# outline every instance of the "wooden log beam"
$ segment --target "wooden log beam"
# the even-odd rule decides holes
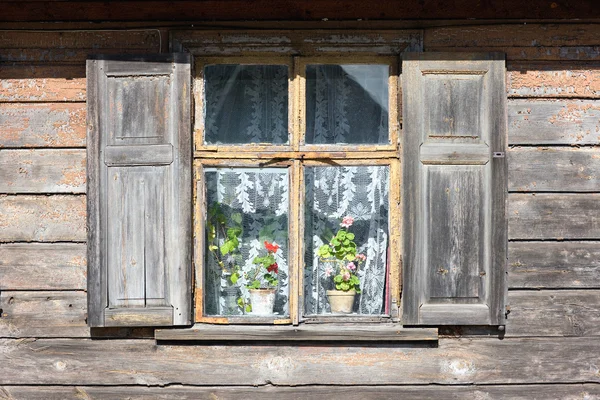
[[[0,103],[0,148],[47,147],[85,147],[86,141],[86,103]]]
[[[481,2],[473,0],[457,0],[450,2],[439,0],[415,1],[401,1],[395,0],[378,3],[376,8],[372,4],[356,0],[340,2],[333,0],[309,1],[290,0],[274,2],[267,0],[233,0],[225,2],[214,0],[198,1],[170,1],[168,7],[164,7],[164,1],[80,1],[71,4],[65,1],[34,1],[26,3],[14,1],[3,1],[3,13],[0,17],[0,21],[85,21],[194,20],[219,20],[224,21],[247,20],[307,20],[353,20],[436,19],[485,19],[502,18],[506,19],[575,18],[594,18],[600,15],[593,0],[581,0],[577,2],[571,2],[564,0],[538,0],[525,3],[514,0],[506,0],[499,2]]]
[[[0,182],[0,193],[85,193],[86,171],[86,157],[85,150],[77,150],[63,149],[59,150],[49,149],[39,150],[0,150],[0,175],[4,177]]]
[[[492,26],[447,27],[429,28],[424,33],[424,46],[427,51],[432,51],[431,48],[443,48],[450,52],[452,48],[468,48],[471,52],[483,47],[496,48],[496,51],[514,47],[548,48],[552,49],[563,46],[599,46],[598,36],[600,32],[600,27],[596,24],[529,24],[503,24]]]
[[[589,63],[564,62],[560,63],[551,62],[537,63],[509,62],[507,66],[508,71],[507,78],[507,94],[511,97],[570,98],[600,98],[600,65],[597,61]]]
[[[508,153],[509,173],[508,191],[531,192],[600,192],[600,148],[579,148],[539,147],[524,147],[522,148],[511,148]]]
[[[600,239],[600,198],[600,194],[524,194],[517,193],[509,195],[508,208],[508,216],[509,222],[508,231],[509,239],[534,240],[554,239],[558,240],[567,239]]]
[[[86,230],[86,208],[85,195],[56,195],[52,196],[34,195],[0,195],[0,242],[33,241],[49,242],[58,241],[85,241],[87,237]]]
[[[276,385],[317,385],[485,384],[561,383],[600,382],[597,365],[600,343],[597,337],[585,338],[511,338],[503,340],[494,339],[440,339],[438,348],[414,344],[369,347],[365,346],[317,346],[313,345],[293,346],[256,345],[250,346],[187,346],[155,344],[153,340],[130,340],[114,341],[71,339],[0,339],[3,357],[0,367],[0,385],[164,385],[173,384],[231,385],[233,376],[236,385],[259,385],[269,383]]]
[[[366,398],[389,399],[401,398],[405,400],[440,399],[476,399],[497,400],[509,398],[515,400],[528,400],[536,398],[551,399],[594,399],[600,396],[600,384],[551,384],[545,385],[499,385],[487,386],[475,385],[467,386],[463,385],[381,386],[346,386],[262,387],[207,387],[172,385],[168,387],[110,386],[0,386],[0,395],[4,394],[10,400],[79,400],[86,398],[97,400],[108,400],[126,398],[130,400],[145,400],[149,399],[178,400],[215,399],[242,400],[256,398],[267,400],[305,399],[310,400],[324,399],[351,400],[362,400]]]
[[[514,145],[522,144],[557,145],[600,145],[600,103],[596,100],[549,100],[527,99],[509,99],[508,104],[508,120],[509,144]]]
[[[0,337],[12,337],[16,338],[29,337],[90,337],[90,331],[87,325],[87,301],[85,292],[48,292],[44,291],[26,292],[1,291],[0,296],[0,308],[2,312],[0,316]]]
[[[86,100],[85,63],[80,65],[43,64],[39,65],[32,64],[22,65],[1,65],[0,70],[0,102],[17,102],[21,101],[32,102],[81,102]]]
[[[509,253],[508,260],[508,281],[510,289],[529,288],[600,288],[600,244],[596,242],[510,242],[508,248]]]
[[[86,253],[87,249],[85,244],[63,243],[46,244],[42,243],[8,243],[0,245],[0,291],[21,290],[86,290]]]

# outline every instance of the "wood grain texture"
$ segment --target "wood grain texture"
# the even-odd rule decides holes
[[[530,192],[600,192],[600,148],[594,148],[527,147],[521,148],[510,148],[508,153],[509,173],[509,182],[508,187],[509,191]]]
[[[559,46],[543,47],[535,46],[497,47],[489,46],[463,47],[455,47],[433,46],[428,47],[426,51],[466,52],[470,51],[485,52],[501,51],[505,53],[507,61],[593,61],[597,60],[600,54],[600,46]]]
[[[525,144],[558,145],[589,144],[596,145],[600,144],[600,102],[596,100],[550,100],[528,99],[509,99],[508,104],[508,117],[509,145]]]
[[[85,104],[81,103],[0,103],[0,148],[45,147],[85,147],[85,134],[86,130],[85,121],[86,117]]]
[[[600,244],[596,242],[510,242],[508,247],[509,255],[508,267],[510,288],[600,288]]]
[[[318,30],[256,30],[249,32],[231,30],[209,31],[187,30],[175,30],[171,32],[172,51],[188,51],[197,56],[217,55],[222,56],[231,55],[235,56],[256,55],[267,52],[278,56],[303,54],[308,55],[333,53],[344,54],[398,55],[405,51],[417,51],[422,50],[422,35],[420,30],[382,30],[377,32],[357,29],[352,31]]]
[[[600,238],[600,210],[598,206],[600,199],[600,194],[509,194],[508,215],[509,220],[508,231],[509,239],[596,239]]]
[[[0,290],[83,290],[86,286],[86,244],[59,243],[55,244],[27,243],[10,244],[0,244]]]
[[[300,326],[242,326],[208,325],[198,324],[189,329],[157,329],[155,336],[157,340],[184,340],[188,341],[201,340],[270,341],[342,341],[361,342],[420,341],[436,341],[438,337],[437,328],[403,328],[397,324],[307,324]]]
[[[44,242],[61,241],[86,241],[86,229],[85,224],[86,218],[85,195],[57,195],[51,196],[29,195],[0,195],[0,242],[26,241],[40,241]]]
[[[323,399],[344,400],[362,400],[366,398],[385,399],[421,400],[425,398],[458,400],[471,399],[501,400],[509,398],[515,400],[529,400],[534,399],[559,400],[597,399],[600,395],[600,384],[555,384],[535,385],[499,385],[481,386],[477,385],[421,386],[327,386],[283,387],[279,386],[243,387],[196,387],[177,385],[166,387],[150,387],[130,386],[126,387],[96,386],[8,386],[0,387],[0,400],[77,400],[86,399],[102,400],[126,398],[130,400],[188,400],[209,399],[234,400],[261,399],[265,400],[296,399],[319,400]]]
[[[562,46],[599,46],[600,27],[596,24],[543,24],[529,23],[527,24],[503,24],[492,26],[444,27],[427,29],[424,33],[424,45],[427,51],[431,51],[429,47],[443,47],[448,48],[457,47],[462,48],[466,47],[473,51],[478,51],[473,48],[488,47],[494,47],[496,51],[514,47],[547,47],[552,48]]]
[[[572,336],[583,337],[600,336],[600,290],[562,290],[558,291],[509,291],[509,298],[510,312],[507,319],[505,336],[533,337],[538,336],[559,336],[563,337]]]
[[[87,311],[86,306],[86,292],[50,292],[43,291],[27,292],[1,291],[0,296],[0,307],[2,311],[0,315],[0,337],[22,338],[27,337],[90,337],[90,332],[86,322]]]
[[[597,337],[584,338],[511,338],[503,340],[495,339],[440,339],[438,347],[413,344],[370,347],[362,346],[284,346],[262,345],[232,347],[224,345],[200,346],[158,345],[152,340],[124,340],[40,339],[36,340],[10,339],[0,340],[4,358],[0,366],[0,381],[2,385],[160,385],[172,383],[214,385],[230,385],[234,376],[237,385],[311,385],[453,384],[556,383],[600,382],[597,365],[600,342]]]
[[[10,65],[0,67],[0,79],[2,83],[0,87],[0,102],[16,102],[20,101],[33,102],[80,102],[86,100],[86,88],[85,69],[83,65],[42,64]]]
[[[507,94],[511,97],[569,98],[600,98],[600,65],[596,62],[590,63],[563,62],[559,63],[548,62],[542,63],[530,63],[512,62],[508,63],[507,84]]]
[[[168,8],[160,1],[137,1],[115,2],[79,1],[73,4],[63,1],[39,1],[25,6],[19,1],[3,1],[4,11],[0,21],[8,22],[19,21],[149,21],[153,20],[172,21],[225,21],[248,20],[279,21],[366,20],[429,19],[485,19],[504,18],[508,19],[563,18],[591,18],[598,17],[599,13],[593,0],[581,0],[577,2],[562,0],[551,1],[545,0],[525,3],[514,0],[507,0],[500,3],[479,2],[472,0],[460,0],[449,3],[442,0],[433,0],[425,3],[414,0],[382,2],[375,7],[371,4],[356,0],[342,2],[331,0],[312,2],[292,0],[279,1],[275,3],[267,0],[240,0],[223,2],[216,0],[198,2],[180,1],[171,1]]]
[[[135,52],[155,53],[160,52],[160,32],[156,29],[136,29],[132,30],[107,30],[47,31],[5,31],[0,38],[0,63],[44,63],[48,62],[69,63],[84,63],[89,54],[104,54],[108,52],[117,52],[121,54]]]
[[[0,193],[85,193],[86,165],[85,150],[56,150],[52,149],[20,150],[6,150],[0,150],[0,175],[4,176],[0,183]]]

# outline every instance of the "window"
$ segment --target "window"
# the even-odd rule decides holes
[[[142,57],[102,57],[88,61],[88,221],[88,309],[90,326],[188,326],[194,323],[286,325],[339,322],[401,322],[405,325],[502,325],[504,320],[506,244],[506,134],[503,54],[401,53],[407,49],[419,49],[411,31],[347,34],[304,32],[284,34],[265,31],[248,36],[235,33],[184,31],[173,35],[173,48],[193,53]],[[328,294],[339,271],[345,283],[355,272],[360,283],[347,311],[336,310]],[[273,305],[264,309],[251,292],[259,263],[269,268]],[[354,249],[343,263],[321,248],[339,244],[333,237],[341,228],[344,236],[341,241]]]
[[[390,217],[399,215],[399,190],[390,183],[399,176],[397,99],[398,95],[398,57],[350,56],[277,57],[199,57],[195,59],[196,75],[194,79],[196,110],[194,163],[196,187],[195,234],[204,243],[196,245],[196,322],[296,324],[305,321],[376,321],[390,319],[392,302],[396,305],[399,291],[398,278],[399,266],[399,220]],[[354,237],[360,259],[353,264],[353,272],[361,282],[348,314],[331,309],[326,293],[335,288],[334,275],[350,262],[318,256],[318,248],[332,239],[344,217],[352,217],[353,223],[348,230]],[[271,314],[256,313],[248,287],[253,281],[257,266],[254,260],[266,254],[265,242],[280,246],[273,258],[278,266],[276,291]]]

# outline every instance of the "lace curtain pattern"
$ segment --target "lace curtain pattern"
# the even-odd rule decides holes
[[[244,312],[237,304],[238,297],[247,302],[249,295],[245,286],[247,281],[244,275],[255,268],[253,261],[255,257],[265,255],[264,241],[274,242],[282,247],[276,255],[276,260],[279,266],[278,285],[274,310],[277,315],[288,315],[288,264],[287,260],[288,248],[288,175],[286,169],[219,168],[205,170],[207,205],[209,209],[217,204],[219,208],[225,215],[227,222],[235,219],[234,214],[240,214],[242,231],[239,241],[239,256],[236,260],[226,259],[226,261],[237,263],[241,270],[241,278],[233,285],[208,249],[208,239],[205,251],[205,314],[210,315],[239,315]],[[216,241],[222,246],[226,238],[223,231],[217,231]]]
[[[389,143],[388,124],[388,83],[389,67],[385,65],[308,65],[306,71],[306,122],[306,143],[313,144],[335,144],[339,143],[358,144],[380,144]]]
[[[230,144],[263,143],[283,144],[288,142],[288,66],[276,65],[210,65],[205,68],[205,142],[213,144],[225,143]]]
[[[306,168],[305,237],[304,310],[306,315],[330,313],[325,291],[332,288],[332,278],[325,276],[325,267],[316,254],[316,249],[331,239],[332,235],[340,228],[339,223],[344,216],[351,216],[356,220],[350,229],[355,235],[358,252],[367,256],[367,260],[358,273],[361,283],[361,294],[356,296],[355,309],[359,314],[379,315],[385,311],[385,304],[388,240],[388,216],[389,168],[385,166],[372,166],[368,167],[314,167]]]

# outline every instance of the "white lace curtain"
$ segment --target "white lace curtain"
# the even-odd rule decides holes
[[[386,279],[388,263],[388,218],[389,168],[385,166],[372,166],[368,167],[312,167],[306,169],[305,238],[304,311],[306,315],[326,313],[330,311],[325,291],[332,288],[332,278],[324,275],[326,266],[319,262],[316,249],[326,242],[340,228],[339,223],[344,216],[352,216],[355,221],[350,229],[355,235],[355,240],[359,252],[367,255],[367,261],[359,271],[361,294],[356,297],[355,311],[361,314],[377,315],[385,312],[385,300],[388,283]]]
[[[279,266],[279,279],[274,310],[276,314],[284,315],[288,314],[288,263],[287,259],[288,249],[288,178],[287,169],[231,168],[233,169],[218,168],[205,171],[207,203],[209,209],[217,204],[221,212],[225,214],[228,223],[234,220],[233,214],[240,214],[242,231],[239,241],[239,260],[225,259],[240,266],[240,279],[235,285],[231,284],[208,249],[208,242],[205,251],[206,266],[205,271],[205,312],[209,315],[238,315],[244,312],[237,304],[238,297],[247,302],[249,296],[245,284],[248,283],[243,274],[256,268],[252,262],[255,257],[266,255],[264,241],[274,242],[282,248],[276,255],[276,260]],[[217,240],[220,246],[225,240],[224,235],[218,231]]]

